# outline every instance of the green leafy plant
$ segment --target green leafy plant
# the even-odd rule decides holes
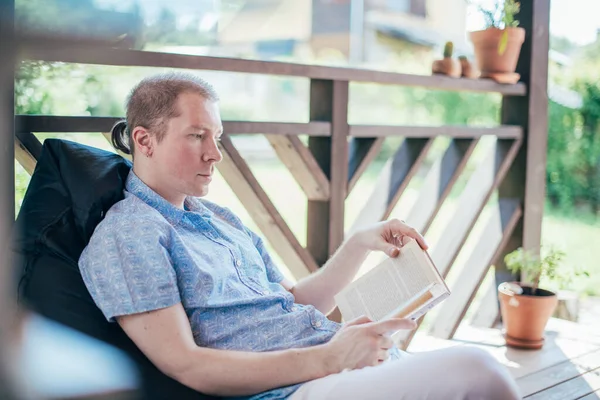
[[[519,21],[514,18],[520,11],[520,2],[513,0],[498,1],[494,3],[493,9],[487,8],[480,5],[477,5],[478,10],[483,14],[486,22],[486,28],[494,27],[499,29],[503,29],[506,27],[515,27],[519,26]]]
[[[541,256],[531,251],[525,250],[521,247],[504,256],[504,261],[508,269],[514,274],[521,273],[521,284],[530,284],[532,288],[532,294],[535,295],[541,280],[545,278],[552,281],[562,280],[563,283],[570,282],[574,276],[581,275],[589,276],[588,272],[572,269],[561,268],[565,256],[565,252],[551,248]]]
[[[518,27],[520,22],[515,17],[520,11],[520,2],[513,0],[509,0],[501,1],[497,0],[494,4],[493,8],[486,8],[480,5],[477,6],[478,10],[483,14],[486,22],[486,28],[495,28],[504,30],[499,43],[498,50],[499,56],[505,53],[508,42],[508,33],[505,28],[510,27]]]

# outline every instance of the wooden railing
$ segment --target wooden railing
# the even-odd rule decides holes
[[[502,262],[502,255],[521,245],[531,248],[539,247],[544,192],[547,119],[547,98],[546,94],[549,0],[523,2],[520,19],[527,32],[518,67],[523,82],[513,85],[502,85],[486,79],[474,80],[432,76],[420,76],[346,68],[172,54],[94,47],[78,43],[28,41],[20,47],[19,57],[26,59],[115,66],[163,67],[302,77],[310,79],[310,115],[307,123],[224,121],[223,159],[218,168],[260,229],[295,277],[300,278],[322,266],[344,239],[345,200],[369,164],[377,155],[386,136],[401,136],[406,138],[384,167],[373,193],[349,232],[367,224],[387,218],[428,154],[435,136],[451,137],[450,144],[426,175],[420,194],[412,209],[402,211],[408,223],[426,234],[483,135],[494,135],[498,139],[471,176],[457,201],[456,211],[443,229],[442,240],[430,253],[443,276],[447,276],[457,256],[491,196],[497,192],[498,201],[484,223],[484,229],[454,286],[452,296],[444,302],[429,332],[437,336],[449,339],[456,331],[491,265],[496,262],[496,282],[489,287],[475,318],[479,324],[492,325],[498,316],[494,286],[510,277]],[[465,126],[438,126],[434,127],[359,125],[348,125],[349,82],[367,82],[459,91],[494,92],[503,95],[500,126],[488,128]],[[307,247],[302,247],[228,136],[236,134],[264,134],[307,196],[308,202],[307,229]],[[118,118],[21,115],[16,117],[15,155],[27,171],[31,172],[42,147],[33,132],[108,132]],[[310,136],[307,147],[297,137],[302,134]],[[404,347],[409,344],[411,336],[402,337]]]

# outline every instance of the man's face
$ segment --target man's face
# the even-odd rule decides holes
[[[199,197],[207,195],[209,185],[212,179],[215,164],[222,160],[222,155],[218,147],[218,141],[223,131],[218,104],[204,98],[197,94],[183,93],[178,97],[177,105],[180,115],[168,121],[167,130],[160,143],[155,142],[152,159],[153,169],[157,174],[162,186],[166,188],[172,193]]]

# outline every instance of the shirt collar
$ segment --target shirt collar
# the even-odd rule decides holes
[[[128,175],[125,185],[125,190],[138,198],[162,214],[166,219],[172,223],[180,223],[187,213],[194,213],[199,214],[203,217],[210,218],[212,213],[198,198],[187,196],[184,202],[185,210],[180,209],[169,202],[144,183],[131,169]]]

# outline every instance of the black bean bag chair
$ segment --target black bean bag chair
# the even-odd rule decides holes
[[[16,223],[13,246],[16,257],[19,303],[34,312],[123,350],[138,366],[141,379],[141,395],[148,399],[212,399],[193,390],[164,375],[146,358],[116,323],[109,323],[95,304],[88,291],[79,272],[78,260],[98,224],[111,206],[123,198],[124,183],[131,167],[130,162],[115,154],[65,140],[47,139],[24,198]]]

